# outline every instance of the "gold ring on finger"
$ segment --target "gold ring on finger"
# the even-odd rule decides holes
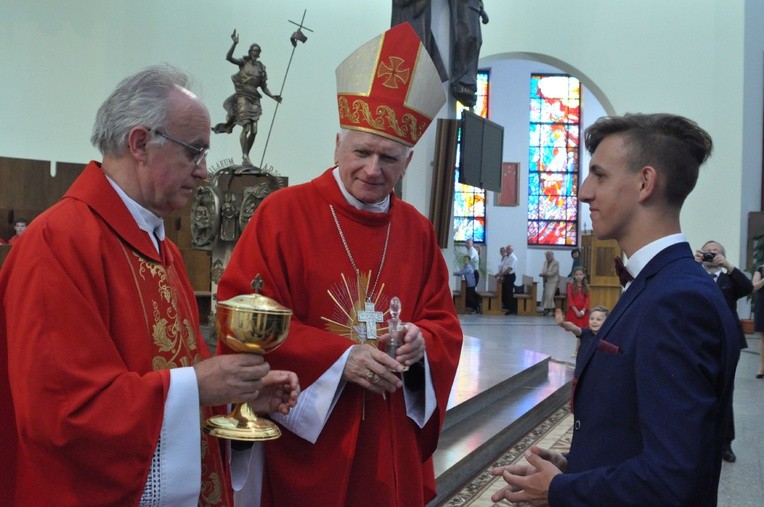
[[[373,384],[375,384],[379,381],[380,377],[375,373],[373,371],[369,370],[366,374],[365,376],[368,381]]]

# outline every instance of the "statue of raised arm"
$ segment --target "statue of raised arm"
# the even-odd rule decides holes
[[[267,86],[267,77],[266,68],[259,60],[261,52],[261,47],[255,43],[250,46],[248,54],[239,59],[232,56],[239,41],[239,37],[235,29],[231,36],[233,42],[226,56],[227,60],[239,67],[239,71],[231,76],[234,86],[234,94],[227,98],[224,103],[224,107],[227,113],[226,122],[215,125],[212,129],[215,133],[232,133],[234,126],[238,125],[242,126],[240,141],[244,165],[252,165],[248,155],[254,143],[257,132],[257,125],[262,112],[260,101],[262,95],[260,91],[280,103],[283,97],[271,93]]]

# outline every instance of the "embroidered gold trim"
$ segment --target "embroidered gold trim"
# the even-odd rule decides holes
[[[424,130],[424,125],[420,124],[414,115],[406,113],[399,119],[394,109],[388,106],[382,105],[378,106],[373,114],[367,101],[360,99],[355,99],[351,106],[347,98],[340,96],[338,100],[338,104],[340,120],[345,118],[354,124],[367,124],[380,131],[390,130],[401,138],[411,140],[414,144],[418,141]]]

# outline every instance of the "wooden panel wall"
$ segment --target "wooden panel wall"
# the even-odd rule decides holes
[[[70,163],[58,163],[55,178],[50,175],[51,162],[47,161],[0,157],[0,236],[6,239],[14,234],[12,224],[18,218],[25,218],[31,220],[60,199],[71,184],[84,168],[84,164]]]
[[[622,251],[615,240],[599,240],[593,235],[582,235],[581,261],[587,272],[590,290],[590,308],[599,305],[605,306],[611,311],[623,291],[614,268],[614,258],[621,257]]]
[[[6,239],[14,234],[12,226],[16,217],[21,217],[31,220],[60,199],[85,167],[85,163],[57,163],[55,178],[50,175],[51,161],[19,159],[4,157],[0,157],[0,236]],[[190,202],[185,209],[174,214],[166,221],[167,236],[179,246],[185,264],[194,290],[209,291],[211,263],[209,252],[191,249]],[[0,247],[0,266],[11,247]]]

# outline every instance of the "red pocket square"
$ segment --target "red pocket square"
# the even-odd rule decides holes
[[[620,347],[605,340],[601,339],[598,343],[597,347],[598,351],[608,354],[616,355],[620,353]]]

